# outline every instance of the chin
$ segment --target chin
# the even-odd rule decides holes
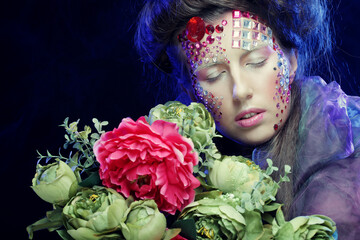
[[[267,133],[263,131],[256,131],[245,133],[239,133],[235,135],[234,136],[234,132],[231,132],[231,134],[224,132],[219,129],[219,132],[224,136],[242,145],[251,146],[255,147],[259,145],[261,145],[269,141],[274,135],[274,133]]]

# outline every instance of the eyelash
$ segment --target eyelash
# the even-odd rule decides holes
[[[215,77],[209,78],[206,79],[207,82],[211,82],[215,81],[219,79],[224,72],[225,74],[225,71],[222,72]]]
[[[256,63],[248,63],[245,65],[250,66],[251,66],[255,68],[263,67],[262,66],[266,64],[267,59],[265,59],[261,61]]]
[[[259,62],[255,63],[248,63],[245,65],[250,66],[255,68],[259,68],[265,65],[265,64],[268,59],[267,58]],[[208,78],[205,80],[208,82],[213,82],[219,79],[224,72],[225,74],[225,71],[222,72],[218,75],[216,77]]]

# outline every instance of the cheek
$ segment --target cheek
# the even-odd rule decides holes
[[[204,105],[207,109],[212,115],[214,119],[218,124],[221,119],[223,114],[221,110],[223,104],[223,100],[224,98],[220,92],[215,92],[213,93],[210,89],[202,87],[195,77],[192,78],[194,92],[198,102],[200,102],[204,104]]]
[[[273,99],[276,109],[276,115],[275,113],[276,121],[274,124],[274,130],[277,131],[283,124],[286,120],[288,116],[289,106],[290,103],[291,87],[289,84],[289,70],[288,63],[283,54],[281,50],[277,49],[278,55],[278,59],[277,66],[275,66],[273,70],[277,72],[275,83],[275,89]]]

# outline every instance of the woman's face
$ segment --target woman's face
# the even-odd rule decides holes
[[[296,56],[292,54],[285,54],[276,43],[273,47],[273,39],[271,30],[262,24],[257,25],[257,18],[239,18],[239,12],[229,12],[222,15],[213,22],[206,22],[207,32],[199,43],[204,43],[201,49],[189,47],[189,41],[183,45],[187,59],[191,63],[190,71],[193,76],[193,90],[199,101],[203,103],[212,113],[217,123],[217,129],[224,135],[238,142],[250,145],[257,145],[268,141],[281,129],[288,117],[291,99],[290,90],[290,85],[293,80],[297,65]],[[211,35],[212,29],[213,25],[215,30]],[[200,50],[194,53],[193,49]]]

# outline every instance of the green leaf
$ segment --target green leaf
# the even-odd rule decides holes
[[[88,136],[91,132],[91,128],[89,126],[85,125],[84,130],[84,131],[79,132],[80,137],[83,139],[88,139]]]
[[[183,220],[178,220],[172,224],[171,228],[181,228],[181,230],[180,235],[189,240],[196,240],[197,233],[195,224],[195,220],[191,218]]]
[[[91,173],[90,176],[78,184],[81,186],[84,187],[91,187],[95,185],[101,185],[101,181],[98,171]]]
[[[64,229],[62,230],[57,230],[58,235],[64,240],[75,240],[66,232],[68,231]]]
[[[99,123],[98,119],[94,118],[93,117],[92,121],[94,124]]]
[[[93,139],[94,139],[98,140],[100,137],[101,136],[97,133],[93,133],[89,136]]]
[[[73,147],[73,148],[78,150],[81,151],[82,151],[82,147],[80,143],[78,142],[74,144]]]
[[[281,207],[283,205],[279,203],[272,203],[270,204],[264,205],[263,209],[265,213],[266,212],[269,212],[274,211]]]
[[[74,166],[78,166],[78,164],[79,152],[77,152],[69,159],[70,161],[66,163],[68,164],[70,168],[73,168]]]
[[[102,126],[106,126],[110,123],[108,121],[104,121],[102,122],[101,123]]]
[[[284,215],[280,207],[279,207],[276,212],[276,221],[278,222],[279,226],[281,226],[285,224],[285,220]]]
[[[286,174],[291,173],[291,167],[289,165],[285,165],[284,167],[285,171]]]
[[[198,173],[201,177],[205,178],[206,176],[206,174],[204,172],[200,171]]]
[[[262,219],[266,222],[270,224],[274,221],[274,217],[270,214],[269,213],[265,213],[262,215]]]
[[[45,229],[54,230],[59,228],[63,226],[63,224],[62,220],[60,221],[51,221],[47,218],[43,218],[28,226],[26,229],[29,235],[29,239],[33,239],[33,233],[36,231]]]
[[[181,231],[181,229],[179,228],[175,228],[177,229],[168,229],[166,230],[164,235],[162,239],[163,240],[170,240],[178,235]]]
[[[259,239],[263,233],[263,226],[261,217],[260,213],[255,211],[250,211],[252,212],[245,212],[243,215],[246,221],[246,224],[245,235],[244,239]]]
[[[294,231],[291,223],[290,222],[286,222],[285,224],[281,226],[281,227],[276,234],[275,237],[276,240],[290,240],[294,239]]]
[[[220,196],[221,196],[222,192],[218,190],[213,190],[215,191],[208,191],[197,194],[196,193],[195,200],[196,201],[198,201],[204,198],[208,198],[215,199]]]
[[[88,158],[84,164],[84,168],[86,169],[91,167],[94,163],[94,160],[92,158]]]
[[[67,141],[70,141],[70,139],[68,135],[66,133],[64,136]]]
[[[54,222],[63,220],[62,219],[62,208],[58,207],[60,208],[57,208],[51,211],[47,211],[46,214],[47,217],[49,221]]]

